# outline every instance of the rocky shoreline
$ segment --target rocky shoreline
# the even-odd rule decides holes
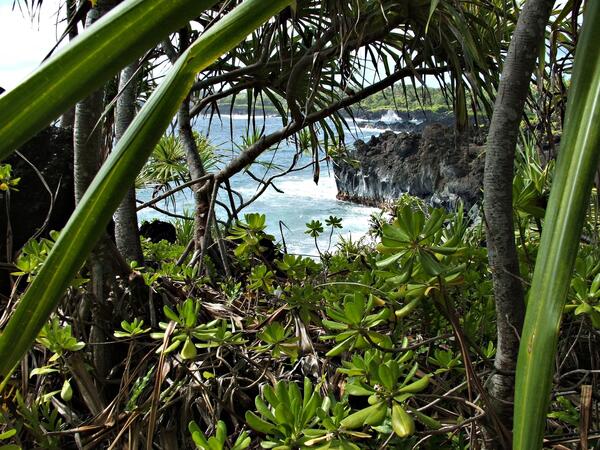
[[[355,120],[368,121],[370,127],[384,131],[399,131],[409,132],[407,131],[417,132],[422,131],[427,124],[432,123],[437,123],[452,126],[455,120],[453,113],[445,109],[439,109],[435,111],[429,110],[401,111],[380,110],[374,111],[358,110],[353,112],[353,116]]]
[[[460,200],[469,208],[480,200],[484,165],[482,136],[474,132],[469,140],[458,145],[453,126],[438,123],[424,124],[421,132],[412,131],[396,133],[392,131],[386,131],[366,142],[359,140],[354,143],[354,150],[334,164],[334,171],[338,192],[337,199],[373,206],[379,206],[387,204],[407,193],[422,198],[431,205],[450,209],[455,208]]]
[[[426,123],[438,123],[450,125],[454,122],[454,117],[451,111],[445,108],[437,108],[434,110],[425,109],[421,110],[403,111],[393,111],[385,109],[371,111],[360,108],[353,109],[350,114],[344,110],[340,113],[346,120],[368,121],[371,127],[383,130],[404,131],[417,131],[422,129]],[[231,108],[227,107],[221,110],[234,115],[247,115],[248,112],[247,108],[237,107]],[[279,116],[279,112],[274,107],[270,106],[266,109],[267,115],[271,109],[274,116]]]

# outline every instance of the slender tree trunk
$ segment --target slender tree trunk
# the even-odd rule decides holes
[[[136,261],[141,264],[143,261],[143,256],[139,236],[136,206],[135,186],[131,186],[119,207],[114,214],[115,228],[115,238],[117,247],[123,256],[129,261]],[[132,121],[135,115],[136,89],[136,82],[132,79],[138,66],[136,62],[121,71],[119,86],[119,91],[121,93],[117,101],[115,113],[115,143],[119,141]]]
[[[69,108],[61,117],[60,125],[62,128],[71,129],[74,127],[75,113],[75,108]],[[66,0],[67,18],[67,22],[69,23],[75,15],[77,8],[77,4],[76,0]],[[69,31],[69,41],[71,41],[78,35],[77,24]]]
[[[496,406],[498,415],[507,426],[511,426],[514,394],[514,373],[516,366],[520,335],[525,311],[523,287],[521,281],[514,232],[512,201],[512,186],[515,150],[525,103],[540,47],[544,41],[544,32],[554,1],[550,0],[528,0],[522,9],[505,61],[487,141],[484,182],[484,209],[487,232],[487,241],[490,267],[492,271],[497,320],[497,334],[498,338],[495,365],[496,372],[491,379],[490,392]]]
[[[101,133],[102,127],[96,125],[100,118],[103,110],[103,90],[100,89],[76,105],[74,125],[74,167],[75,201],[79,203],[102,163],[101,150],[102,137]],[[107,336],[103,328],[104,323],[108,315],[105,310],[105,295],[104,282],[111,266],[110,257],[107,253],[105,239],[102,239],[88,259],[91,281],[90,286],[95,302],[92,306],[92,320],[93,324],[90,331],[90,341],[95,342],[104,342]],[[93,350],[93,356],[95,369],[100,377],[106,377],[112,367],[111,356],[104,345],[94,345]],[[89,11],[86,20],[86,27],[90,26],[112,8],[117,2],[112,0],[98,0],[95,7]]]
[[[186,156],[186,160],[191,178],[196,179],[204,176],[206,172],[199,155],[198,149],[191,125],[189,97],[183,101],[178,112],[178,120],[179,134]],[[193,186],[195,203],[194,220],[194,233],[195,253],[202,252],[202,247],[203,237],[207,231],[206,226],[210,200],[206,190],[202,191],[201,186],[197,184]],[[184,28],[179,33],[180,48],[178,52],[182,53],[189,46],[189,34],[188,29]],[[165,49],[169,55],[172,63],[175,63],[175,54],[168,44]]]
[[[205,175],[206,173],[199,155],[198,149],[191,125],[189,110],[189,99],[186,99],[181,106],[178,113],[179,136],[185,151],[187,163],[192,179],[196,179]],[[200,252],[202,243],[206,230],[207,215],[209,210],[209,199],[206,192],[199,192],[201,185],[197,184],[193,186],[195,203],[194,222],[194,234],[195,248],[196,252]]]
[[[99,90],[77,104],[76,108],[74,126],[74,175],[75,199],[78,204],[101,165],[101,127],[99,126],[94,129],[95,125],[100,118],[102,112],[103,102],[103,91]]]

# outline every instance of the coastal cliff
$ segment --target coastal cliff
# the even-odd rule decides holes
[[[409,132],[394,133],[390,130],[372,138],[367,142],[360,140],[355,142],[353,151],[343,160],[336,161],[334,169],[339,199],[370,205],[380,205],[398,198],[406,193],[422,198],[434,206],[454,208],[460,198],[468,208],[480,199],[484,164],[482,143],[477,139],[470,139],[468,143],[457,145],[452,127],[435,123],[426,125],[421,133]]]

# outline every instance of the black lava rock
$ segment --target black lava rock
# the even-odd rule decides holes
[[[171,243],[176,243],[176,229],[174,225],[170,223],[159,220],[154,220],[150,222],[144,221],[140,228],[140,235],[148,238],[151,242],[156,243],[160,242],[161,240],[165,240]]]

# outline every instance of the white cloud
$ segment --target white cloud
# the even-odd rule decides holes
[[[22,13],[17,6],[13,9],[13,0],[0,0],[0,85],[6,89],[13,88],[38,66],[54,45],[65,26],[64,22],[58,23],[62,16],[57,13],[62,10],[60,0],[44,0],[41,12],[37,18],[31,19],[27,16],[27,12]]]

